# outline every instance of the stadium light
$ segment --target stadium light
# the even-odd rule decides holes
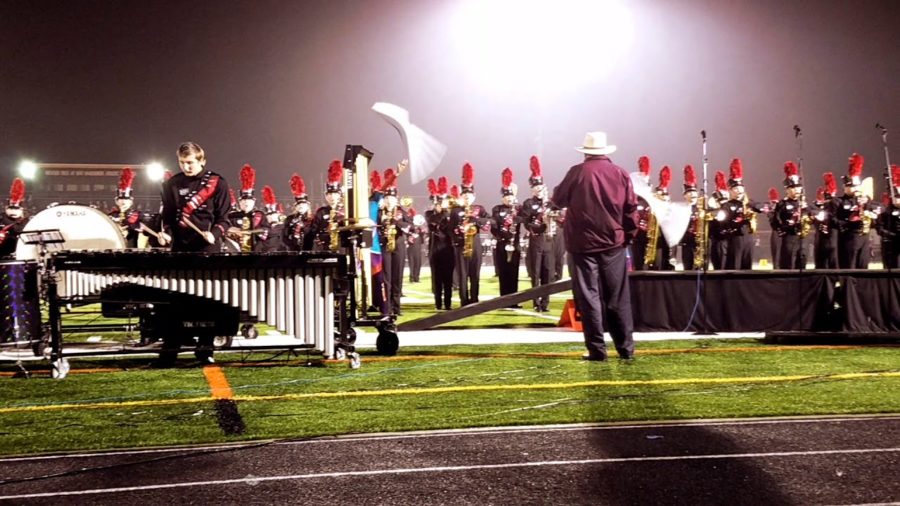
[[[38,170],[38,166],[35,162],[28,160],[24,160],[20,162],[18,168],[18,172],[20,176],[26,180],[33,180],[36,176]]]
[[[460,63],[466,77],[485,89],[504,94],[517,94],[538,98],[564,93],[575,87],[600,82],[627,51],[634,38],[634,27],[631,13],[620,0],[465,0],[455,11],[451,28]]]
[[[147,176],[149,180],[156,182],[162,181],[164,177],[165,171],[163,165],[157,162],[152,162],[146,165]]]

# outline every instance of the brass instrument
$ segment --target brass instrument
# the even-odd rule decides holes
[[[252,252],[252,235],[250,232],[249,233],[252,219],[252,212],[249,216],[245,216],[241,221],[241,229],[240,246],[241,252]]]
[[[463,227],[464,241],[463,254],[464,258],[472,258],[474,251],[474,244],[476,236],[478,232],[477,228],[471,218],[471,214],[472,210],[470,204],[465,207],[465,214]]]
[[[328,226],[329,238],[329,250],[334,251],[338,250],[340,246],[340,240],[337,219],[337,215],[340,207],[336,206],[330,210]]]
[[[706,257],[709,245],[708,223],[713,217],[707,212],[705,198],[698,201],[696,228],[694,232],[695,236],[694,269],[704,269],[707,263]]]
[[[659,228],[656,215],[651,211],[648,223],[647,236],[647,243],[644,261],[645,266],[651,266],[656,262],[657,256],[657,247],[659,232]]]
[[[513,243],[515,240],[515,235],[512,231],[512,227],[515,221],[518,211],[514,203],[511,207],[511,212],[507,214],[503,224],[503,228],[506,233],[512,236],[508,240],[504,248],[507,258],[507,262],[511,262],[513,254],[515,251],[515,247]]]
[[[746,216],[749,223],[750,233],[755,234],[757,230],[758,223],[757,222],[757,212],[749,206],[749,197],[745,193],[742,199],[743,211],[744,216]]]
[[[387,252],[394,252],[396,248],[397,227],[393,222],[394,212],[393,210],[385,209],[382,214],[382,229],[386,237],[386,248]]]

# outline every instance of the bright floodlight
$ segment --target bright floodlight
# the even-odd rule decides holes
[[[20,162],[18,168],[18,172],[20,176],[27,180],[32,180],[35,178],[38,168],[37,164],[32,161],[28,160],[24,160]]]
[[[146,170],[148,179],[155,182],[162,181],[164,177],[165,171],[164,167],[159,162],[153,162],[146,165]]]
[[[599,82],[623,55],[632,42],[634,29],[631,13],[617,0],[464,0],[454,18],[453,35],[466,76],[491,91],[537,97],[551,96],[584,85]]]

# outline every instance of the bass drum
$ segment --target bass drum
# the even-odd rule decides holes
[[[35,214],[25,226],[23,233],[41,230],[59,230],[65,242],[58,244],[47,244],[47,251],[74,250],[117,250],[126,248],[125,240],[117,224],[103,212],[91,207],[75,204],[67,204],[50,207]],[[21,234],[16,251],[16,260],[36,260],[39,256],[39,245],[24,244]]]

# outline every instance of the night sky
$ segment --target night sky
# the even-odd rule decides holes
[[[884,152],[876,121],[887,126],[895,164],[900,161],[900,3],[896,1],[621,1],[633,20],[633,41],[622,49],[614,43],[557,45],[574,39],[557,36],[559,26],[527,28],[532,41],[524,55],[514,44],[504,48],[514,63],[506,88],[487,81],[472,53],[460,54],[459,42],[474,36],[458,18],[463,0],[273,1],[65,0],[1,0],[0,7],[0,181],[6,190],[20,158],[43,162],[140,164],[155,159],[176,170],[175,149],[181,141],[194,140],[206,148],[210,166],[235,184],[241,164],[250,163],[259,170],[257,188],[270,183],[282,199],[289,196],[287,180],[295,170],[305,177],[312,193],[319,194],[329,160],[342,157],[345,144],[361,144],[375,152],[374,167],[394,166],[402,153],[398,134],[369,108],[378,100],[408,108],[413,122],[449,146],[437,173],[458,181],[463,162],[475,165],[477,197],[487,206],[499,201],[500,170],[511,166],[521,187],[527,186],[528,156],[540,154],[548,184],[555,185],[581,155],[573,150],[588,130],[604,130],[620,149],[611,158],[627,170],[636,170],[637,157],[647,154],[653,162],[654,177],[663,164],[672,165],[674,193],[680,193],[682,166],[701,163],[700,129],[709,133],[710,171],[726,170],[731,157],[741,157],[750,196],[763,200],[768,186],[781,187],[783,161],[798,157],[792,125],[803,127],[804,176],[811,194],[827,169],[845,175],[848,155],[857,150],[867,158],[864,176],[874,176],[880,196]],[[512,16],[489,23],[498,41],[523,36]],[[591,19],[588,28],[574,15],[572,29],[588,35],[613,30],[607,19]],[[540,47],[572,60],[570,67],[550,66]],[[401,179],[401,194],[425,195],[424,183],[411,188],[406,177]]]

